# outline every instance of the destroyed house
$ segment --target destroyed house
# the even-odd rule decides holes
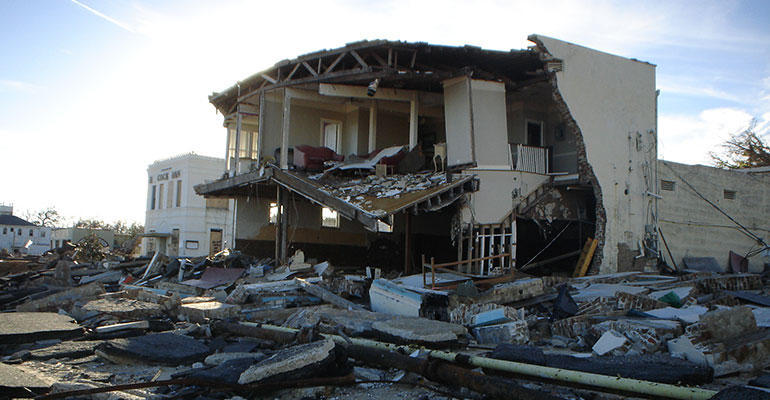
[[[459,271],[477,275],[493,275],[524,267],[554,268],[573,266],[585,244],[596,248],[591,271],[607,273],[629,268],[640,269],[640,255],[657,255],[655,166],[657,153],[655,66],[538,35],[531,35],[532,47],[520,50],[502,51],[381,40],[363,41],[282,61],[208,98],[225,119],[227,174],[217,181],[195,186],[199,195],[236,199],[235,246],[245,252],[284,260],[300,248],[310,258],[327,259],[338,265],[373,265],[414,271],[432,259],[437,263],[460,262]]]

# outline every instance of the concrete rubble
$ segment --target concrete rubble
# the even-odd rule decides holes
[[[285,266],[226,250],[214,256],[180,260],[162,256],[152,259],[112,259],[84,262],[58,254],[29,263],[26,271],[5,272],[0,259],[0,357],[0,391],[16,397],[77,398],[351,398],[402,393],[421,398],[520,398],[566,399],[643,398],[653,395],[632,384],[621,389],[601,380],[640,380],[660,391],[654,396],[680,398],[738,398],[742,395],[770,398],[770,318],[768,274],[724,274],[700,271],[679,275],[647,275],[633,272],[575,278],[526,275],[517,271],[511,277],[477,287],[472,277],[450,289],[422,285],[422,276],[399,276],[393,271],[335,266],[306,257],[300,249]],[[573,375],[578,387],[545,375]]]

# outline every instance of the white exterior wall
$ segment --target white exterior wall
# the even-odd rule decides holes
[[[618,270],[618,244],[624,244],[633,250],[638,250],[638,241],[643,239],[646,225],[649,221],[648,206],[651,201],[646,191],[654,192],[654,186],[650,175],[657,157],[655,65],[622,58],[543,36],[535,36],[555,59],[563,60],[563,70],[556,73],[558,88],[582,134],[586,150],[587,161],[591,166],[601,188],[603,206],[606,213],[605,236],[600,273],[610,273]],[[637,148],[637,136],[640,142]]]
[[[684,181],[690,183],[696,190],[726,213],[766,241],[770,239],[770,176],[722,169],[698,165],[688,165],[660,160],[658,164],[658,179],[674,182],[674,190],[660,190],[661,199],[658,203],[660,227],[665,237],[675,262],[681,269],[683,257],[714,257],[725,271],[728,267],[728,254],[731,250],[743,256],[759,246],[756,241],[739,231],[737,226],[721,213],[697,195]],[[763,264],[769,260],[759,255],[749,259],[749,269],[755,272],[762,272]],[[727,199],[724,194],[724,190],[735,191],[735,199]],[[669,265],[673,266],[667,251],[662,246],[661,251]]]
[[[153,163],[148,168],[148,190],[146,206],[145,232],[172,233],[174,229],[180,229],[178,256],[204,256],[209,254],[210,236],[211,229],[221,229],[223,233],[223,248],[232,247],[233,200],[226,200],[228,208],[207,208],[205,198],[194,193],[193,186],[222,177],[226,163],[223,159],[190,154],[181,156]],[[165,242],[166,248],[160,250],[167,254],[175,254],[170,238],[163,241],[144,237],[142,247],[145,254],[150,250],[149,241],[156,240],[155,251],[158,243]],[[176,205],[177,181],[182,181],[182,188],[179,206]],[[167,200],[169,183],[173,185],[173,195],[170,208]],[[186,243],[198,241],[198,249],[187,249]],[[155,201],[155,208],[152,209],[152,186],[156,186]],[[164,184],[161,204],[158,200],[160,183]]]
[[[15,249],[19,249],[22,254],[38,255],[50,249],[51,237],[51,228],[31,225],[21,226],[23,225],[0,225],[0,249],[6,249],[12,253]],[[33,242],[27,250],[23,248],[30,239]],[[29,235],[32,230],[32,236]]]

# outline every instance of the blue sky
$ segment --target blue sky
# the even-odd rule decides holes
[[[500,50],[526,48],[528,34],[537,33],[658,65],[660,157],[686,163],[709,163],[708,153],[728,135],[744,128],[751,118],[758,118],[761,133],[770,129],[770,1],[578,1],[556,0],[533,5],[531,1],[392,1],[376,2],[330,0],[323,2],[80,0],[0,0],[0,144],[1,177],[0,202],[13,203],[17,213],[54,206],[65,216],[143,222],[144,216],[147,166],[155,160],[190,151],[220,157],[224,155],[224,128],[207,96],[277,62],[301,54],[364,39],[408,40],[450,45],[470,44]]]

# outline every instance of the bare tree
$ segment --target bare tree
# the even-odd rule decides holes
[[[54,227],[58,225],[62,220],[62,218],[54,207],[49,207],[47,209],[35,212],[28,211],[23,214],[26,220],[36,225],[46,227]]]
[[[731,169],[748,168],[766,166],[770,166],[770,148],[755,130],[757,121],[753,118],[748,128],[741,132],[734,134],[722,144],[720,145],[724,150],[723,156],[714,152],[708,152],[711,158],[714,166],[721,168]]]

